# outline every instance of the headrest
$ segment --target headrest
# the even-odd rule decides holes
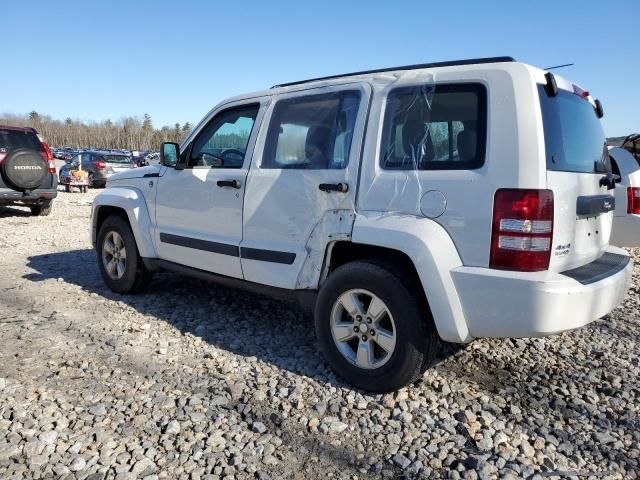
[[[402,130],[402,138],[404,151],[407,156],[420,163],[431,161],[434,159],[435,153],[431,135],[426,126],[426,119],[423,117],[422,112],[416,105],[412,109],[406,116]]]
[[[462,161],[469,161],[473,159],[476,154],[476,150],[477,136],[475,131],[470,129],[468,130],[466,129],[458,133],[457,140],[457,145],[459,154]]]
[[[312,162],[312,168],[327,168],[329,158],[331,135],[331,129],[324,126],[313,126],[308,129],[305,144],[305,152],[306,158]]]

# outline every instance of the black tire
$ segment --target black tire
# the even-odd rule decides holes
[[[107,217],[101,226],[98,234],[96,248],[98,265],[102,276],[105,282],[110,289],[117,293],[136,293],[144,290],[152,276],[146,268],[139,253],[133,233],[127,221],[118,215],[112,215]],[[127,259],[124,273],[121,278],[117,279],[111,278],[106,269],[102,259],[103,250],[105,237],[112,231],[117,233],[123,239]]]
[[[88,176],[89,186],[91,188],[97,188],[97,185],[96,185],[93,173],[89,172]]]
[[[37,205],[30,206],[31,214],[33,216],[47,216],[51,213],[52,209],[53,202],[50,200]]]
[[[318,295],[315,311],[315,327],[320,346],[328,362],[334,371],[352,385],[367,391],[382,393],[394,391],[416,381],[432,363],[437,352],[438,337],[429,308],[421,296],[416,296],[414,287],[406,280],[407,276],[395,271],[393,267],[365,261],[356,261],[341,266],[331,273]],[[393,353],[386,363],[375,369],[364,369],[352,363],[343,356],[334,341],[331,329],[331,314],[335,303],[343,293],[355,289],[364,289],[376,295],[385,303],[395,322],[396,342]]]

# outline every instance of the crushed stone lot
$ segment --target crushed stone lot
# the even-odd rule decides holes
[[[393,394],[371,395],[353,389],[330,372],[317,348],[311,318],[292,304],[171,274],[157,274],[144,295],[124,296],[111,293],[103,284],[90,243],[88,218],[95,189],[86,194],[60,192],[50,217],[30,217],[26,208],[0,207],[0,479],[45,478],[96,479],[107,478],[226,478],[291,479],[448,478],[454,479],[525,478],[633,479],[640,477],[640,346],[638,335],[640,304],[640,268],[636,266],[633,284],[622,306],[606,317],[578,331],[541,339],[482,339],[465,346],[442,346],[438,363],[416,384]]]

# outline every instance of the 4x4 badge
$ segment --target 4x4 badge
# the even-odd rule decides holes
[[[555,249],[555,256],[564,256],[570,253],[571,244],[569,243],[568,243],[564,245],[560,244]]]

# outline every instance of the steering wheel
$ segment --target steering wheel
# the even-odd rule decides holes
[[[242,166],[244,159],[245,153],[238,149],[233,148],[229,148],[221,151],[220,156],[225,162],[225,166],[229,165],[230,166]]]

